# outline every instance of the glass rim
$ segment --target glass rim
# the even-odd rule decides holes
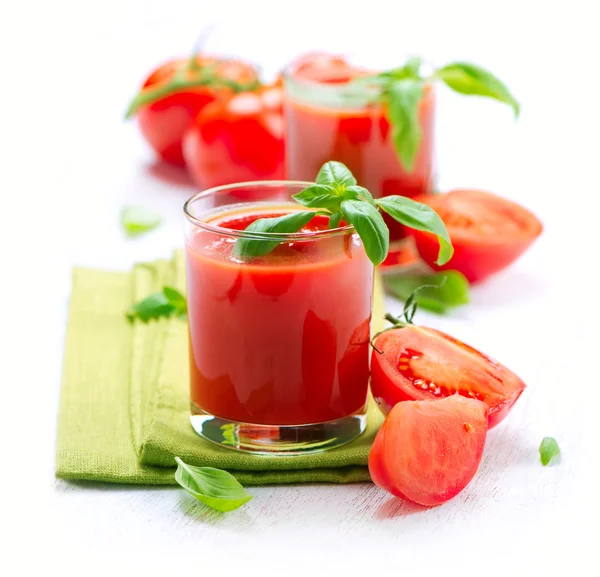
[[[258,181],[246,181],[217,186],[199,192],[192,196],[183,204],[183,211],[187,221],[201,229],[231,237],[287,242],[316,240],[354,233],[355,229],[350,225],[318,231],[283,233],[257,232],[244,230],[235,230],[213,224],[198,218],[191,213],[190,207],[195,201],[212,196],[218,193],[243,188],[251,188],[262,187],[271,188],[295,186],[304,188],[314,185],[316,182],[289,180],[262,180]],[[313,209],[298,204],[297,206],[308,211]],[[258,201],[248,202],[248,205],[259,205]]]

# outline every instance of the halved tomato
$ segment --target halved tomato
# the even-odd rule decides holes
[[[504,419],[525,388],[523,381],[507,368],[479,351],[448,335],[435,329],[411,325],[404,328],[388,330],[377,337],[374,343],[378,350],[373,349],[371,361],[371,388],[373,395],[383,411],[387,414],[398,402],[410,400],[435,400],[457,394],[482,401],[489,407],[489,427],[493,427]]]
[[[480,281],[510,265],[526,250],[541,233],[543,228],[536,216],[522,206],[485,191],[468,189],[461,189],[438,195],[427,195],[415,199],[432,207],[440,216],[446,225],[454,248],[454,256],[442,267],[435,265],[438,251],[437,238],[429,233],[412,229],[407,230],[414,238],[420,255],[427,264],[438,270],[458,270],[471,282]]]
[[[438,505],[447,501],[464,489],[474,476],[482,457],[487,432],[486,405],[479,401],[455,395],[439,401],[423,401],[403,402],[396,405],[387,417],[377,435],[369,456],[369,471],[374,483],[392,494],[426,506]]]

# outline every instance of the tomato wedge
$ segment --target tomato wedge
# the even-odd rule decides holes
[[[271,86],[256,91],[239,93],[229,98],[216,101],[201,111],[184,135],[183,147],[185,161],[192,179],[202,189],[237,182],[284,178],[284,143],[283,90],[278,86]]]
[[[454,497],[467,486],[475,474],[482,457],[486,436],[486,405],[479,401],[455,395],[439,401],[423,401],[403,402],[396,405],[387,417],[377,435],[369,455],[369,471],[374,483],[392,494],[426,506],[439,505]]]
[[[420,255],[427,264],[438,270],[459,270],[471,283],[481,281],[512,264],[534,241],[541,234],[543,227],[538,218],[522,206],[485,191],[469,189],[452,190],[445,194],[423,196],[415,199],[432,207],[440,216],[447,226],[454,249],[454,254],[448,263],[440,267],[435,264],[438,248],[436,238],[429,233],[412,229],[407,230],[414,238]]]
[[[133,100],[127,113],[128,117],[137,115],[140,129],[144,137],[160,157],[167,162],[183,167],[182,138],[185,130],[201,110],[219,96],[258,86],[258,73],[252,65],[239,61],[200,55],[193,59],[179,59],[168,62],[154,70],[145,81],[140,91]]]
[[[493,427],[505,418],[525,388],[523,381],[507,368],[466,344],[440,331],[430,328],[411,325],[406,327],[388,330],[378,336],[374,343],[379,351],[373,349],[371,361],[371,389],[374,397],[384,412],[389,412],[398,402],[410,400],[435,400],[457,394],[482,401],[489,407],[489,427]]]

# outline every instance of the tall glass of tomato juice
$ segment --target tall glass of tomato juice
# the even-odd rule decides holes
[[[271,454],[288,454],[323,450],[344,444],[359,436],[365,429],[369,369],[368,365],[373,275],[373,268],[353,227],[328,229],[328,218],[317,215],[303,230],[294,234],[260,233],[260,238],[280,243],[267,256],[237,257],[234,249],[237,239],[257,238],[245,228],[259,218],[279,216],[303,208],[290,200],[311,182],[265,181],[229,185],[210,189],[191,198],[185,205],[186,227],[186,258],[192,427],[205,439],[239,450]]]
[[[374,85],[352,83],[355,79],[365,76],[367,71],[347,65],[343,68],[339,65],[329,67],[312,68],[292,65],[285,73],[286,161],[287,177],[293,179],[307,179],[316,174],[324,162],[333,159],[344,163],[356,177],[358,181],[375,196],[398,195],[413,197],[431,192],[433,184],[434,154],[434,121],[435,101],[433,87],[427,84],[420,106],[420,123],[422,138],[413,168],[410,172],[402,166],[393,143],[392,132],[385,107],[379,102],[379,88]],[[393,240],[401,237],[402,226],[390,218],[385,218]]]

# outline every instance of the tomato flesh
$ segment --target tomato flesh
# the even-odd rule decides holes
[[[493,427],[505,418],[525,388],[523,381],[507,368],[470,346],[440,331],[413,325],[384,332],[376,339],[375,344],[379,352],[373,349],[371,361],[371,391],[384,413],[388,413],[398,402],[410,400],[434,400],[452,396],[456,393],[464,397],[483,401],[489,408],[489,427]]]
[[[184,159],[182,149],[182,138],[185,131],[199,112],[207,105],[223,94],[228,94],[232,91],[222,88],[218,90],[210,86],[197,86],[180,90],[140,108],[137,113],[138,123],[143,136],[160,157],[167,162],[184,167]],[[197,67],[215,66],[215,75],[242,83],[249,83],[259,79],[256,70],[248,64],[232,60],[227,60],[210,57],[197,57]],[[142,90],[153,89],[161,85],[170,83],[176,74],[185,74],[186,78],[193,79],[196,72],[189,70],[189,59],[182,59],[169,62],[153,71],[145,81]]]
[[[281,87],[273,86],[254,92],[239,93],[227,99],[215,101],[204,109],[195,119],[185,133],[183,143],[184,158],[192,179],[202,189],[237,182],[284,178],[284,133],[282,103],[283,93]]]
[[[455,395],[438,401],[411,401],[399,403],[393,408],[377,435],[369,456],[369,470],[374,483],[392,494],[425,506],[434,506],[444,503],[462,491],[475,475],[483,454],[487,430],[486,405],[480,401]]]
[[[454,248],[454,254],[448,263],[442,266],[435,265],[438,253],[438,245],[436,237],[426,232],[409,229],[408,231],[414,238],[420,255],[426,263],[438,270],[459,270],[471,283],[481,281],[512,264],[534,241],[541,234],[543,227],[537,217],[520,205],[485,191],[467,189],[451,191],[445,194],[424,196],[416,199],[430,206],[438,213],[446,225]]]

